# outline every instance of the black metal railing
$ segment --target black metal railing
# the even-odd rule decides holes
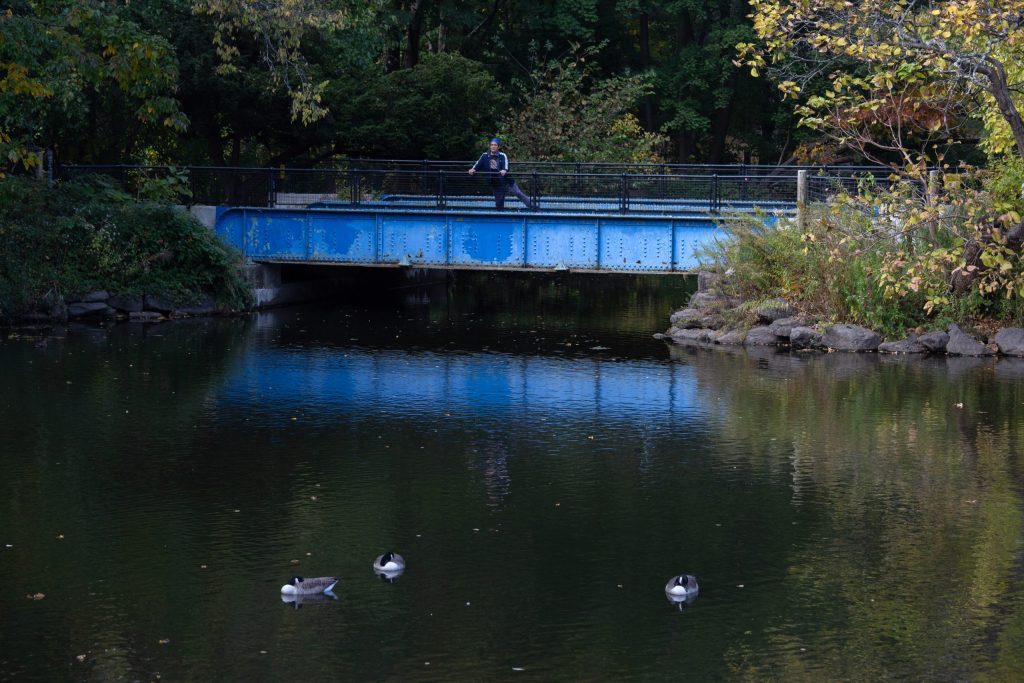
[[[486,171],[468,175],[469,162],[424,162],[353,159],[341,166],[319,169],[191,166],[183,167],[119,165],[68,165],[61,168],[61,177],[68,179],[96,173],[114,178],[127,191],[143,198],[175,192],[178,203],[262,207],[372,206],[397,208],[492,209],[495,205],[495,183],[501,182]],[[526,162],[513,164],[514,178],[522,190],[543,210],[670,213],[740,209],[791,210],[796,204],[797,177],[793,167],[715,166],[622,164],[564,164],[553,162]],[[874,175],[863,167],[846,167],[841,175],[809,176],[810,199],[825,198],[838,187],[853,187]],[[508,192],[505,205],[511,208],[522,205]],[[684,169],[700,169],[700,173],[683,173]]]
[[[839,177],[858,176],[868,173],[887,175],[892,172],[889,167],[877,165],[772,165],[746,164],[671,164],[647,163],[524,161],[512,161],[512,170],[517,174],[537,172],[544,173],[660,175],[778,176],[795,176],[798,171],[805,170],[811,175]],[[375,159],[352,158],[345,161],[348,166],[365,170],[422,171],[451,171],[466,170],[474,161]]]
[[[861,176],[833,177],[819,177],[813,176],[808,178],[808,202],[813,203],[831,203],[837,196],[844,195],[852,197],[870,197],[885,193],[894,193],[921,201],[925,198],[927,188],[925,180],[905,177],[894,178],[887,174],[883,175],[866,174]]]

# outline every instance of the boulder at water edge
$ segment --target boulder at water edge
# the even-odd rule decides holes
[[[839,351],[858,352],[873,351],[877,350],[881,342],[880,335],[876,332],[857,325],[837,324],[825,331],[821,342],[827,347]]]
[[[993,340],[1002,354],[1009,356],[1024,356],[1024,328],[1005,328],[998,331],[994,336]]]
[[[965,356],[979,356],[994,355],[994,351],[978,340],[962,331],[956,324],[950,324],[948,328],[949,340],[946,346],[946,351],[948,354]]]

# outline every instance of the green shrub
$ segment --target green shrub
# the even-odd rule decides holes
[[[158,294],[182,305],[199,302],[209,294],[222,309],[237,310],[249,306],[249,292],[241,273],[241,256],[186,212],[167,205],[136,202],[108,179],[92,177],[50,187],[39,181],[22,178],[0,179],[0,242],[5,246],[0,253],[0,316],[9,318],[99,288],[118,294]]]
[[[775,228],[764,227],[764,217],[727,217],[722,225],[728,237],[701,254],[705,266],[731,275],[725,280],[732,293],[752,302],[782,296],[815,318],[866,325],[889,337],[900,336],[910,327],[944,327],[953,321],[968,327],[980,319],[1020,322],[1024,313],[1024,265],[1019,252],[1009,248],[1003,236],[1024,214],[1020,193],[1024,163],[1007,161],[986,174],[970,172],[948,177],[945,191],[938,201],[924,203],[914,193],[912,183],[899,183],[887,189],[875,186],[856,196],[838,196],[829,204],[810,207],[803,229],[784,219]]]

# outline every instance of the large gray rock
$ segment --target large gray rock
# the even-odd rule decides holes
[[[1002,354],[1009,356],[1024,356],[1024,328],[1002,328],[994,336],[993,340]]]
[[[158,295],[150,294],[144,294],[144,310],[158,311],[162,313],[170,313],[178,307],[171,301]]]
[[[196,302],[189,304],[175,307],[173,311],[173,315],[185,315],[189,316],[204,315],[209,315],[216,312],[216,306],[213,297],[205,294],[201,301]]]
[[[675,312],[671,315],[670,320],[672,326],[682,329],[694,329],[698,328],[715,329],[719,329],[725,324],[725,320],[723,316],[717,313],[702,309],[690,308],[686,308]]]
[[[98,290],[88,293],[79,298],[78,301],[88,303],[106,302],[109,297],[109,293],[105,290]]]
[[[721,285],[722,279],[722,274],[708,271],[698,271],[697,276],[698,293],[715,291]]]
[[[711,339],[711,331],[704,329],[681,329],[671,335],[674,342],[681,343],[708,343]]]
[[[741,330],[732,330],[722,334],[714,339],[714,343],[722,345],[739,345],[743,344],[746,336],[745,332]]]
[[[730,306],[731,302],[728,297],[717,293],[709,292],[698,292],[692,296],[688,304],[690,308],[703,309],[721,310]]]
[[[878,348],[878,352],[897,354],[921,354],[929,352],[929,348],[919,341],[916,334],[912,332],[907,339],[897,341],[881,343]]]
[[[819,348],[822,344],[822,335],[813,328],[802,326],[791,328],[790,335],[790,343],[792,348],[797,349]]]
[[[142,295],[111,295],[107,301],[108,305],[125,313],[139,312],[144,310],[144,303]]]
[[[759,322],[769,324],[777,320],[794,315],[796,311],[788,302],[781,298],[777,298],[765,302],[757,308],[756,313]]]
[[[104,316],[112,314],[114,311],[105,302],[100,301],[96,302],[77,302],[69,304],[67,310],[67,314],[69,318],[77,318],[91,316]]]
[[[696,308],[688,307],[675,312],[670,317],[670,323],[674,326],[683,329],[700,327],[700,320],[706,315],[705,312]]]
[[[703,328],[714,330],[718,330],[722,328],[726,325],[726,320],[722,315],[715,313],[710,313],[701,318],[700,323]]]
[[[949,335],[945,332],[940,330],[926,333],[918,337],[917,341],[926,347],[930,353],[945,353],[947,345],[949,341]]]
[[[780,339],[766,326],[759,326],[750,329],[747,334],[743,343],[747,346],[778,346]]]
[[[838,324],[832,326],[826,330],[822,338],[822,343],[827,347],[838,351],[857,352],[876,351],[882,340],[878,333],[858,325]]]
[[[775,320],[769,326],[769,330],[778,337],[789,339],[793,328],[804,326],[806,321],[799,317],[787,317]]]
[[[981,356],[994,355],[995,351],[991,349],[981,342],[964,332],[955,324],[950,324],[948,328],[949,340],[946,346],[946,351],[948,354],[964,356]]]

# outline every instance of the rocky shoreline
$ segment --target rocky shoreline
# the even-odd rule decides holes
[[[81,295],[68,297],[48,307],[17,316],[19,321],[26,322],[59,322],[73,320],[106,319],[125,319],[135,322],[156,322],[172,318],[213,315],[221,312],[215,304],[213,297],[207,296],[200,302],[189,305],[177,304],[165,296],[147,294],[129,295],[113,295],[104,290],[98,290]]]
[[[785,300],[779,298],[756,308],[757,324],[749,329],[732,325],[727,321],[744,319],[747,307],[743,302],[718,292],[715,286],[717,279],[710,274],[701,274],[697,293],[691,299],[688,306],[673,313],[670,318],[671,327],[664,333],[657,333],[655,337],[686,345],[783,347],[801,351],[875,352],[893,354],[940,354],[977,357],[998,355],[1024,358],[1024,328],[1004,327],[987,339],[977,339],[953,323],[944,331],[932,331],[918,335],[912,332],[903,340],[884,342],[877,332],[857,325],[824,323],[802,316]]]

